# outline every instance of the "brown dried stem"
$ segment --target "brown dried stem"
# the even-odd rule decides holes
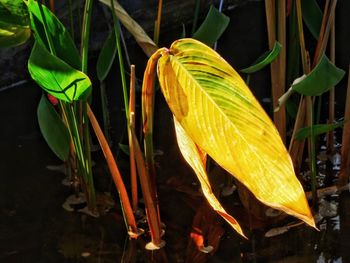
[[[275,108],[278,104],[278,99],[284,94],[285,88],[285,78],[286,56],[286,40],[285,25],[286,21],[285,12],[286,12],[285,5],[285,0],[278,1],[277,12],[278,22],[277,20],[278,27],[276,33],[276,10],[275,6],[276,4],[275,0],[266,0],[265,3],[266,16],[268,36],[269,48],[272,49],[275,43],[276,39],[282,44],[282,49],[279,57],[275,61],[271,63],[271,83],[272,93],[273,107]],[[279,132],[282,139],[285,143],[286,131],[285,108],[283,105],[278,111],[274,112],[274,122],[276,127]]]

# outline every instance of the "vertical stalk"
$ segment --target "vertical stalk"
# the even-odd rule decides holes
[[[87,113],[88,117],[97,137],[105,157],[111,174],[119,194],[124,217],[129,234],[132,238],[136,238],[140,234],[137,228],[136,223],[130,203],[127,192],[117,165],[114,159],[114,157],[110,149],[107,141],[103,134],[103,133],[93,113],[88,104],[87,105]]]
[[[286,0],[279,0],[275,3],[277,3],[277,39],[282,46],[279,56],[276,60],[276,64],[278,65],[278,86],[273,90],[273,94],[274,108],[278,103],[278,99],[285,93],[286,71],[286,52],[287,48],[286,33]],[[286,118],[285,107],[282,107],[279,111],[274,113],[274,121],[282,139],[285,144],[286,142]]]
[[[328,112],[329,110],[329,118],[328,122],[329,124],[333,124],[335,120],[335,91],[334,87],[332,87],[329,92],[329,107]],[[335,23],[333,23],[331,31],[330,48],[330,61],[335,64]],[[334,145],[334,131],[330,131],[328,134],[327,139],[327,148],[328,152],[332,154],[335,152]]]
[[[161,247],[164,243],[161,239],[160,219],[159,212],[155,181],[155,173],[153,147],[153,124],[154,102],[154,76],[158,58],[165,52],[169,51],[163,47],[154,53],[149,60],[146,68],[144,74],[142,89],[142,114],[144,138],[145,164],[141,164],[143,160],[136,151],[137,144],[136,137],[134,138],[135,154],[138,172],[139,172],[141,186],[145,201],[147,212],[148,222],[150,227],[152,242],[156,247]]]
[[[155,22],[154,36],[153,40],[156,45],[158,45],[159,39],[160,30],[161,20],[162,10],[163,4],[163,0],[158,0],[158,7],[157,18]]]
[[[340,175],[338,181],[338,186],[344,186],[349,182],[350,166],[350,160],[349,156],[350,152],[350,102],[350,64],[349,66],[348,75],[347,92],[346,97],[346,101],[344,117],[345,121],[346,121],[343,128],[342,140],[341,157],[341,166]]]
[[[88,63],[88,54],[89,42],[90,30],[91,22],[92,10],[93,0],[86,0],[84,9],[83,22],[82,28],[81,45],[82,68],[82,72],[87,73]]]
[[[123,91],[123,95],[125,111],[127,123],[129,123],[129,109],[128,100],[129,102],[128,95],[126,82],[125,75],[124,64],[123,59],[121,46],[120,42],[119,21],[114,11],[114,0],[111,0],[110,2],[112,15],[114,24],[114,28],[116,40],[118,57],[121,78]]]
[[[132,203],[133,211],[136,212],[138,208],[138,200],[137,177],[136,170],[135,157],[134,146],[132,138],[131,130],[135,130],[135,117],[136,119],[135,112],[135,84],[136,80],[135,71],[135,65],[131,65],[130,88],[129,111],[130,113],[128,126],[130,127],[128,130],[129,147],[130,153],[129,158],[130,156],[130,171],[131,183]]]
[[[96,209],[96,200],[95,191],[92,172],[91,155],[90,134],[88,122],[87,109],[88,105],[87,101],[82,101],[74,107],[75,114],[79,114],[79,123],[77,123],[79,133],[78,136],[81,136],[83,140],[83,147],[85,167],[87,175],[86,181],[87,185],[87,190],[90,194],[89,195],[89,205],[92,210]],[[86,0],[84,10],[81,41],[81,56],[82,58],[81,71],[87,74],[88,72],[88,56],[89,42],[92,11],[93,0]]]
[[[284,94],[285,84],[285,74],[286,40],[285,31],[286,21],[285,14],[286,10],[285,5],[285,0],[277,0],[277,22],[276,19],[276,0],[265,0],[265,6],[267,26],[268,36],[269,48],[272,49],[277,39],[282,42],[282,48],[281,53],[277,59],[271,63],[270,67],[271,69],[271,82],[272,94],[273,108],[275,108],[278,103],[278,99]],[[279,132],[282,139],[285,143],[286,131],[285,106],[281,106],[279,111],[274,112],[274,122],[276,127]]]
[[[315,206],[317,203],[317,189],[316,182],[317,184],[316,177],[317,173],[316,160],[315,138],[314,136],[313,125],[314,121],[313,120],[313,100],[311,96],[307,96],[306,98],[307,116],[307,121],[308,125],[310,128],[310,136],[308,140],[308,146],[309,158],[311,174],[311,185],[312,195],[313,205]]]

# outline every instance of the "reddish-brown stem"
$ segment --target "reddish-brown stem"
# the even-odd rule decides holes
[[[133,134],[133,140],[135,151],[135,155],[138,172],[139,173],[141,186],[145,202],[147,212],[148,222],[150,227],[152,242],[155,246],[161,246],[163,242],[160,237],[161,233],[159,211],[157,198],[155,180],[155,173],[153,145],[153,122],[154,100],[154,80],[155,70],[159,57],[161,57],[164,52],[169,52],[164,48],[155,52],[151,57],[148,62],[145,70],[142,88],[142,117],[143,121],[144,143],[145,161],[143,158],[138,142]]]
[[[138,235],[138,231],[135,220],[126,189],[119,170],[107,141],[89,105],[87,103],[87,113],[91,124],[96,135],[100,145],[105,157],[111,174],[114,182],[119,193],[120,198],[124,216],[127,226],[129,235],[133,238],[136,238]]]

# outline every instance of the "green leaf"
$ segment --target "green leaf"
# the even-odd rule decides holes
[[[31,32],[29,27],[25,27],[7,24],[2,22],[0,22],[0,47],[10,47],[17,46],[23,44],[30,38]]]
[[[115,34],[114,30],[112,30],[106,40],[102,48],[97,61],[97,75],[99,80],[102,81],[104,80],[109,72],[114,60],[117,51]]]
[[[272,50],[267,52],[266,52],[255,61],[253,65],[247,68],[240,70],[241,72],[250,74],[260,70],[269,64],[277,58],[282,47],[280,43],[276,41]]]
[[[321,134],[329,132],[337,128],[339,128],[343,126],[344,125],[344,121],[341,122],[333,124],[317,124],[312,126],[313,130],[313,134],[315,137]],[[304,127],[306,128],[302,128],[296,133],[295,138],[298,140],[302,140],[307,138],[311,136],[311,127]]]
[[[81,69],[81,61],[79,53],[69,33],[64,26],[59,20],[49,9],[42,5],[42,9],[45,19],[47,26],[48,33],[53,42],[54,49],[56,54],[55,55],[76,69]],[[36,40],[45,47],[49,50],[48,42],[47,41],[43,24],[43,18],[40,11],[39,3],[33,0],[28,0],[30,1],[26,2],[31,15],[31,25],[34,32]]]
[[[56,155],[59,158],[63,161],[67,160],[69,154],[70,142],[70,136],[67,128],[58,114],[52,105],[44,95],[42,95],[37,111],[37,115],[40,129],[42,134],[50,148]]]
[[[320,30],[321,27],[323,14],[320,8],[315,0],[307,0],[305,1],[301,1],[302,5],[302,11],[303,19],[309,30],[315,39],[318,39]]]
[[[320,95],[336,85],[343,77],[345,73],[345,71],[336,67],[335,65],[331,63],[327,57],[324,54],[316,66],[304,79],[297,83],[292,85],[292,89],[303,95],[310,96],[316,96]]]
[[[32,50],[28,63],[28,68],[32,78],[46,91],[58,99],[68,102],[73,102],[74,100],[85,99],[91,93],[91,80],[83,73],[75,69],[57,57],[52,55],[40,44],[36,41]]]
[[[23,44],[30,38],[31,32],[29,26],[29,18],[28,13],[24,4],[22,0],[0,0],[0,47],[11,47]]]
[[[214,44],[220,37],[228,26],[230,19],[225,15],[220,12],[213,6],[211,6],[209,11],[204,21],[197,31],[193,34],[193,38],[194,38],[210,46],[213,46]]]
[[[16,25],[25,27],[29,26],[29,18],[27,9],[23,1],[21,0],[0,0],[0,21],[4,23],[12,25]]]
[[[121,151],[125,154],[129,156],[130,154],[130,152],[129,145],[127,145],[119,143],[119,147]]]

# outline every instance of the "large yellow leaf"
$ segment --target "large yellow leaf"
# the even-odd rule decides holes
[[[241,228],[236,220],[232,216],[227,213],[215,196],[209,183],[209,179],[206,173],[205,168],[205,159],[206,155],[199,149],[181,126],[178,121],[174,118],[175,129],[176,133],[177,141],[181,152],[184,158],[192,168],[195,172],[200,182],[203,193],[206,198],[215,211],[219,213],[238,233],[244,236]]]
[[[233,175],[240,181],[263,203],[292,215],[304,221],[311,226],[315,226],[313,218],[302,187],[295,175],[290,157],[274,125],[239,75],[228,63],[209,47],[193,39],[182,39],[174,42],[169,50],[163,51],[158,63],[158,76],[163,93],[168,104],[175,117],[189,136],[203,151],[207,153],[221,166]]]

